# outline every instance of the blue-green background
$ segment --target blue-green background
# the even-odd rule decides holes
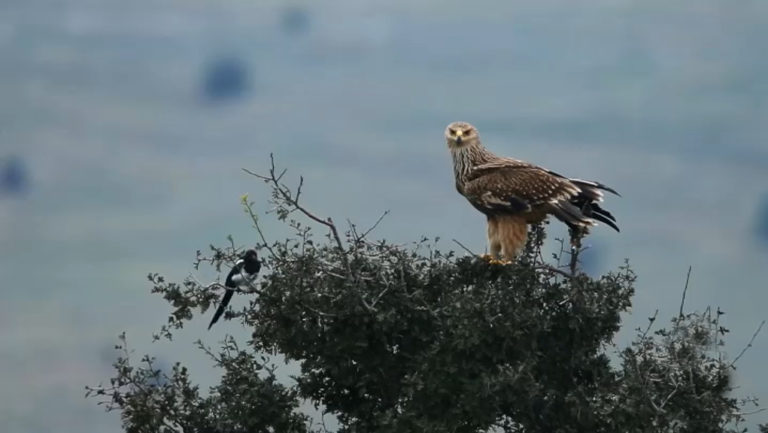
[[[219,374],[190,342],[199,337],[212,344],[229,332],[243,333],[226,321],[206,333],[208,315],[198,318],[171,344],[150,344],[150,334],[164,323],[168,309],[161,299],[150,295],[145,275],[154,270],[178,281],[190,273],[195,250],[234,235],[239,245],[253,244],[257,238],[238,201],[247,192],[262,212],[267,210],[267,188],[239,168],[265,169],[270,151],[294,175],[306,178],[305,203],[319,213],[371,225],[383,210],[392,210],[375,234],[397,242],[440,236],[443,249],[453,249],[452,237],[478,251],[485,249],[484,219],[455,193],[443,129],[452,120],[468,120],[478,127],[487,146],[498,153],[529,160],[568,175],[599,180],[619,189],[623,198],[610,197],[607,206],[620,219],[622,234],[598,227],[590,238],[589,269],[596,274],[616,267],[628,257],[639,275],[635,306],[616,342],[623,345],[658,307],[662,321],[676,313],[688,265],[694,266],[687,303],[692,310],[718,305],[731,332],[724,354],[734,358],[767,313],[768,257],[768,187],[768,3],[763,0],[661,0],[385,1],[333,0],[314,2],[223,0],[1,0],[0,5],[0,158],[20,157],[28,182],[25,190],[0,194],[0,432],[119,432],[119,419],[83,399],[83,386],[109,378],[116,334],[125,329],[137,357],[146,352],[158,355],[165,366],[179,359],[190,365],[195,378],[207,386]],[[768,399],[767,340],[762,334],[738,365],[739,393]],[[203,88],[206,72],[221,58],[239,62],[247,86],[239,97],[212,101]],[[280,239],[287,231],[270,216],[261,218],[270,237]],[[552,224],[551,238],[565,235],[561,226]],[[768,421],[764,413],[750,418],[753,423]],[[197,277],[208,281],[216,276],[202,271]]]

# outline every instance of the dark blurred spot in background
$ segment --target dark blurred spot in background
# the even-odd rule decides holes
[[[205,66],[203,81],[203,96],[206,102],[217,103],[232,101],[243,97],[250,91],[251,85],[251,74],[248,65],[241,59],[235,56],[223,56],[213,60]]]
[[[762,198],[759,200],[757,210],[755,225],[756,238],[761,245],[767,249],[768,249],[768,192],[763,194]]]
[[[26,165],[20,157],[15,156],[11,156],[4,159],[0,159],[0,192],[4,195],[21,195],[26,192],[28,185],[28,178]]]
[[[308,12],[303,8],[295,6],[284,8],[281,14],[281,27],[284,33],[292,35],[300,35],[308,32],[310,25],[310,17]]]

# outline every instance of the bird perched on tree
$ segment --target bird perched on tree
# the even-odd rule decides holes
[[[476,128],[465,122],[453,122],[445,129],[445,137],[452,155],[456,186],[457,190],[477,209],[486,215],[488,224],[488,238],[491,255],[494,259],[513,259],[526,242],[528,225],[540,222],[551,214],[566,224],[574,231],[581,234],[599,221],[619,231],[612,214],[597,204],[603,201],[603,190],[618,195],[614,190],[600,183],[565,177],[550,170],[519,160],[494,155],[482,145]]]
[[[257,276],[261,267],[256,250],[249,249],[238,259],[230,271],[225,281],[225,285],[228,289],[226,290],[221,302],[208,328],[209,329],[216,323],[227,307],[236,289],[248,289]]]

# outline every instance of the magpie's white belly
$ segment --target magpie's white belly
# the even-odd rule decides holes
[[[236,274],[232,277],[232,281],[235,285],[239,287],[242,286],[248,286],[253,280],[253,275],[241,272],[241,273]]]

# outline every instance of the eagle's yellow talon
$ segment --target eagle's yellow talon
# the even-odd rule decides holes
[[[484,254],[479,256],[480,259],[485,261],[493,265],[508,265],[512,263],[512,262],[503,258],[498,258],[495,256],[488,254]]]

